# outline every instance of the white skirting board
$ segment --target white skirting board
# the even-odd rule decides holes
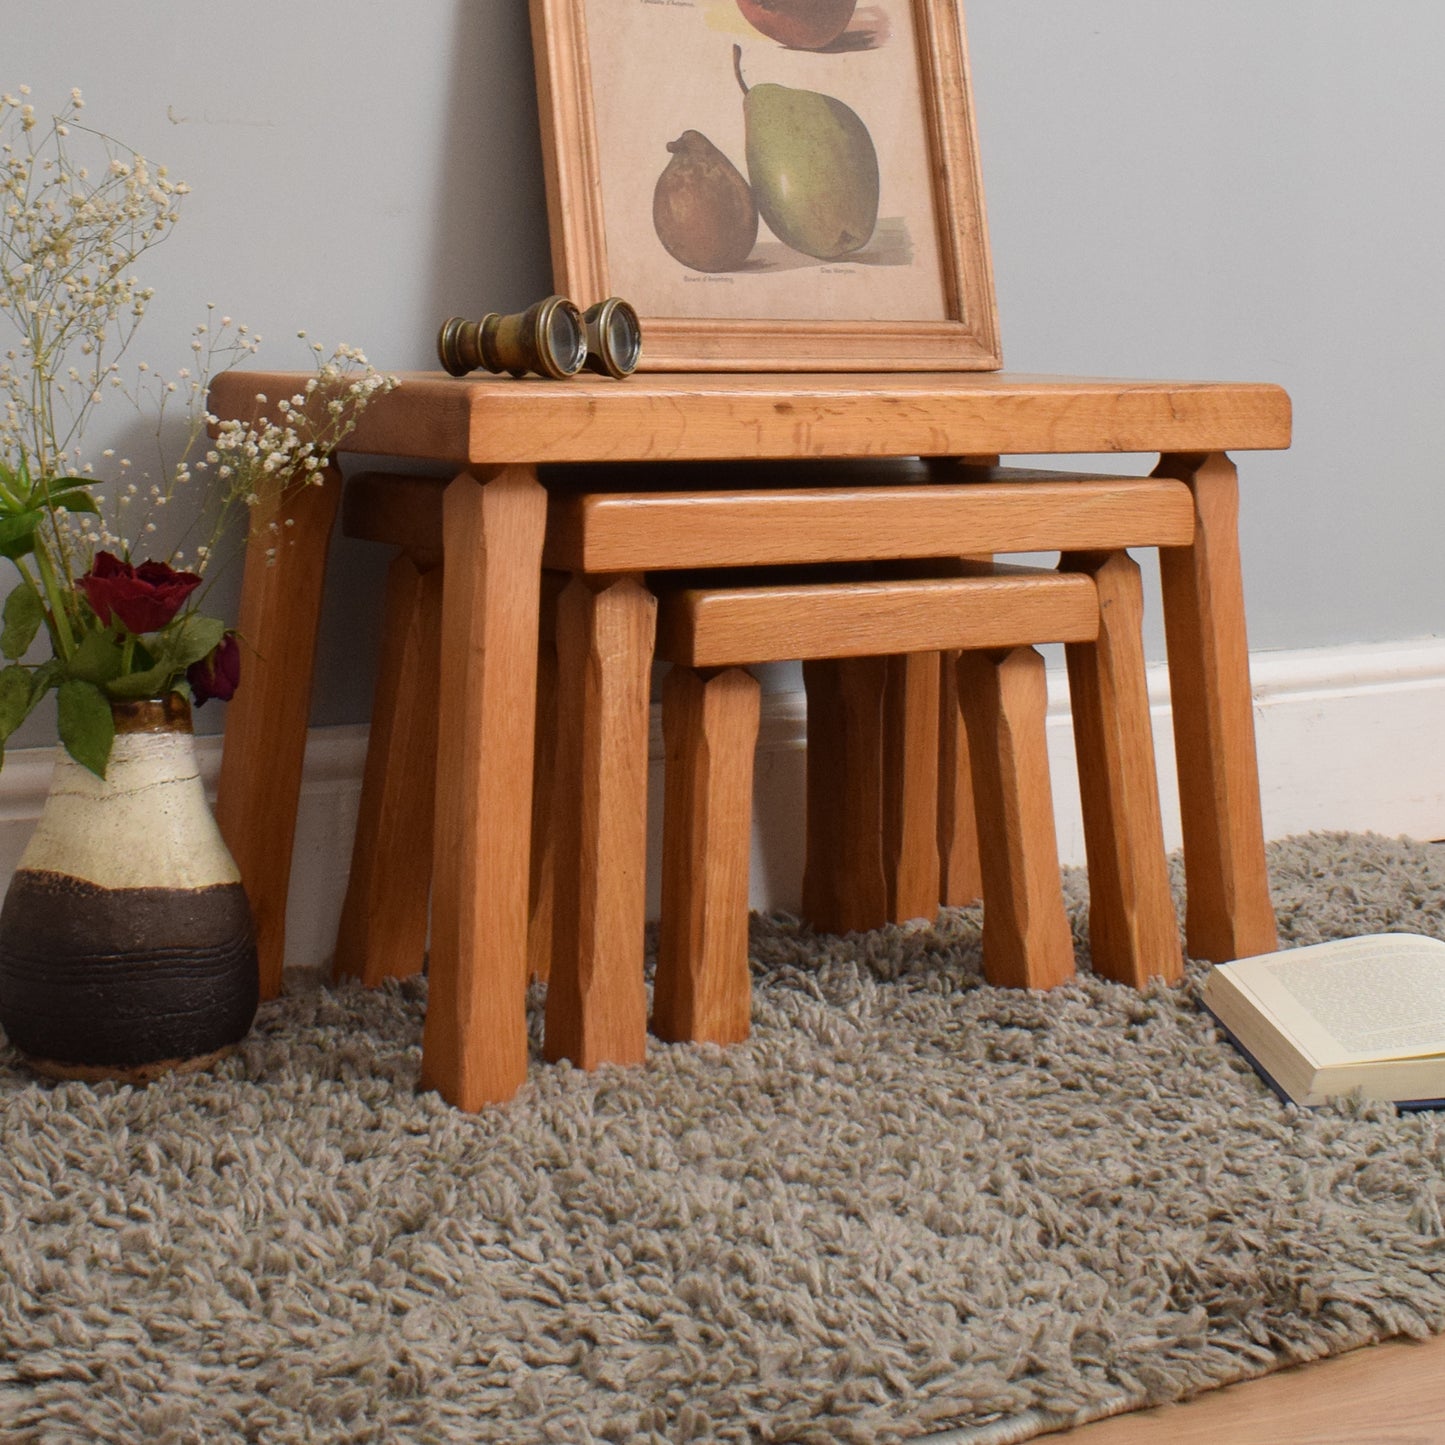
[[[1397,643],[1253,654],[1251,661],[1265,828],[1270,838],[1318,830],[1367,831],[1429,839],[1445,837],[1445,637]],[[345,885],[366,743],[365,726],[314,729],[308,743],[288,914],[287,962],[319,964],[329,957]],[[801,692],[765,694],[756,769],[752,896],[757,908],[796,907],[802,871],[805,713]],[[50,748],[10,752],[0,773],[0,881],[9,879],[43,803],[54,755]],[[1082,863],[1084,852],[1064,673],[1050,669],[1049,737],[1060,854],[1064,862]],[[1180,842],[1173,772],[1167,672],[1162,665],[1149,670],[1166,837],[1170,847]],[[654,866],[660,853],[661,734],[654,717],[650,846]],[[202,772],[212,786],[219,761],[220,739],[197,739]],[[657,914],[657,867],[652,866],[649,912]]]

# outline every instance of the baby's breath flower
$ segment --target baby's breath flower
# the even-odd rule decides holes
[[[174,226],[189,186],[103,133],[69,123],[84,104],[79,89],[45,129],[23,86],[18,95],[0,95],[0,326],[12,325],[16,335],[0,361],[0,461],[11,478],[38,478],[38,491],[14,504],[49,515],[29,546],[48,591],[41,600],[54,655],[65,662],[100,623],[76,583],[93,571],[97,549],[109,549],[125,567],[140,562],[132,538],[161,563],[167,546],[170,566],[190,557],[198,574],[214,561],[230,515],[243,505],[268,518],[288,488],[321,484],[328,463],[371,398],[395,383],[371,370],[360,349],[341,344],[329,355],[302,330],[313,372],[302,388],[273,407],[260,395],[261,421],[222,420],[204,406],[211,379],[256,352],[263,339],[225,314],[215,323],[216,302],[206,302],[207,319],[188,335],[191,363],[167,377],[145,361],[119,366],[155,293],[136,272],[136,262]],[[153,424],[160,461],[138,466],[109,446],[99,453],[100,469],[80,451],[88,420],[119,391]],[[72,513],[51,503],[49,488],[61,477],[83,477],[96,512]],[[159,652],[150,642],[132,654],[148,668]],[[168,504],[182,486],[195,501],[173,510]],[[78,163],[84,146],[95,148],[90,165]]]

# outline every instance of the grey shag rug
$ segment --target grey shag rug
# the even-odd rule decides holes
[[[425,985],[302,990],[264,1008],[249,1042],[217,1071],[138,1088],[37,1083],[0,1055],[0,1437],[9,1442],[567,1442],[893,1442],[956,1429],[950,1440],[1012,1442],[1093,1415],[1156,1403],[1396,1334],[1445,1330],[1445,1133],[1441,1117],[1349,1103],[1310,1115],[1281,1105],[1217,1036],[1195,1002],[1198,979],[1143,995],[1088,975],[1044,997],[991,989],[978,978],[978,915],[949,913],[938,926],[822,940],[785,918],[756,921],[754,1038],[735,1050],[653,1044],[646,1068],[582,1072],[539,1064],[515,1104],[470,1118],[415,1090]],[[1392,928],[1445,935],[1445,848],[1367,836],[1319,835],[1273,845],[1271,865],[1286,943]],[[1083,881],[1069,879],[1080,930]]]

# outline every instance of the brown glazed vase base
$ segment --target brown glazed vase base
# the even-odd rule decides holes
[[[258,1004],[258,981],[253,930],[244,891],[239,882],[196,888],[102,888],[85,880],[21,867],[14,875],[0,915],[0,1022],[9,1041],[24,1058],[47,1061],[50,1069],[100,1069],[105,1078],[134,1077],[137,1071],[165,1071],[177,1060],[210,1062],[247,1034]]]
[[[9,1045],[38,1072],[57,1079],[141,1081],[210,1065],[247,1035],[257,1009],[259,978],[252,916],[238,871],[207,802],[196,761],[188,700],[171,692],[164,697],[114,704],[115,739],[102,774],[94,772],[62,750],[57,756],[46,803],[0,906],[0,1026]]]
[[[73,1064],[21,1055],[21,1062],[31,1071],[44,1077],[60,1081],[78,1081],[91,1083],[112,1082],[146,1085],[168,1074],[188,1074],[207,1070],[236,1051],[236,1045],[232,1044],[197,1057],[161,1060],[128,1068],[102,1065]]]

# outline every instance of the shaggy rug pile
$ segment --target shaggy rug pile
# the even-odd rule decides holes
[[[1156,1403],[1391,1335],[1445,1330],[1445,1134],[1441,1116],[1349,1102],[1310,1114],[1280,1104],[1198,1010],[1199,968],[1179,987],[1141,994],[1088,975],[1044,997],[992,989],[978,976],[978,913],[958,910],[933,926],[823,939],[785,917],[754,920],[754,1037],[733,1050],[652,1044],[646,1067],[586,1073],[537,1063],[515,1104],[470,1117],[415,1091],[426,986],[302,988],[265,1007],[245,1047],[213,1072],[138,1088],[37,1082],[0,1054],[0,1438],[8,1442],[564,1442],[899,1442],[952,1430],[955,1441],[1019,1441],[1075,1419]],[[1351,835],[1317,835],[1272,845],[1273,881],[1286,944],[1393,928],[1445,936],[1445,847]],[[1083,880],[1072,876],[1071,899],[1083,959]]]

